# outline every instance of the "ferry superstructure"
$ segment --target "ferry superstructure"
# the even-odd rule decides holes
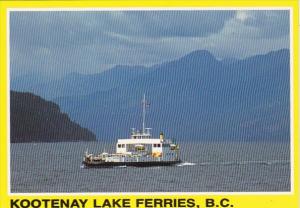
[[[179,152],[179,145],[172,140],[164,137],[164,133],[162,131],[158,138],[153,137],[151,133],[151,128],[146,128],[145,125],[146,107],[150,104],[146,101],[145,94],[142,103],[143,108],[142,115],[142,130],[140,131],[133,128],[131,132],[130,138],[118,139],[116,146],[116,153],[108,153],[104,152],[97,155],[89,154],[87,150],[83,159],[83,163],[85,167],[98,167],[129,166],[143,167],[156,166],[167,166],[174,165],[181,162]]]

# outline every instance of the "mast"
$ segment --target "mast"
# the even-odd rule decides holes
[[[142,116],[143,119],[142,124],[142,132],[144,135],[145,131],[145,121],[146,107],[146,101],[145,94],[144,92],[143,102],[142,100],[143,105],[143,109]]]

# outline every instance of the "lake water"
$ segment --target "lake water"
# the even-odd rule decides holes
[[[11,193],[18,193],[61,192],[67,193],[82,192],[233,192],[290,191],[290,147],[288,143],[254,142],[228,142],[180,143],[182,164],[172,167],[152,167],[148,168],[126,167],[118,167],[106,169],[84,169],[81,164],[84,153],[88,147],[89,152],[98,153],[105,150],[115,152],[115,147],[113,143],[93,142],[64,142],[62,143],[29,143],[11,144]]]

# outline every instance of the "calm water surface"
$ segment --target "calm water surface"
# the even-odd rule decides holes
[[[81,164],[84,152],[88,148],[89,152],[97,153],[105,151],[115,151],[114,144],[99,142],[66,142],[64,143],[33,143],[11,144],[11,192],[15,193],[48,192],[162,192],[228,192],[271,191],[290,191],[290,148],[288,143],[274,143],[252,142],[245,143],[233,142],[227,143],[223,142],[187,143],[180,143],[181,149],[181,157],[184,162],[174,167],[153,167],[147,168],[125,167],[118,167],[107,169],[84,169]]]

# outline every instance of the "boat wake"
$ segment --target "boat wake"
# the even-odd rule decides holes
[[[288,160],[270,160],[268,161],[233,161],[215,162],[205,162],[199,163],[199,165],[204,166],[210,166],[217,165],[226,166],[243,165],[274,165],[287,164],[291,162]]]
[[[241,165],[256,164],[267,165],[271,165],[286,164],[290,163],[290,161],[288,160],[271,160],[267,161],[244,161],[238,162],[235,164]]]
[[[116,168],[127,168],[127,166],[125,165],[121,165],[123,166],[116,166]]]
[[[195,163],[188,162],[184,162],[182,163],[181,163],[177,165],[178,167],[187,166],[193,166],[197,164]]]

